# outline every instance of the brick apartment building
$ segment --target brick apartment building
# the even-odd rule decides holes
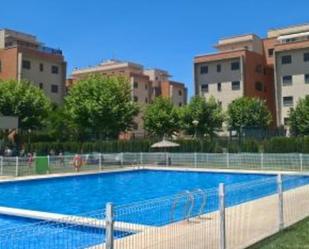
[[[170,76],[167,71],[158,69],[145,69],[142,65],[131,62],[116,60],[108,60],[96,66],[81,69],[77,69],[72,72],[71,78],[67,80],[67,86],[68,88],[78,80],[92,73],[100,73],[107,76],[118,75],[123,76],[128,78],[132,89],[132,100],[138,103],[142,109],[156,97],[159,96],[169,97],[175,105],[180,106],[185,105],[187,101],[187,89],[183,83],[173,81],[169,80]],[[133,137],[144,137],[145,133],[143,127],[143,113],[141,112],[135,120],[136,125],[133,132]]]
[[[221,39],[215,47],[219,51],[212,54],[199,55],[194,58],[194,71],[195,93],[204,97],[214,96],[222,105],[223,109],[227,109],[228,104],[232,102],[235,98],[243,96],[257,97],[265,100],[273,116],[273,123],[277,126],[286,125],[290,107],[295,107],[299,99],[309,95],[309,24],[283,28],[269,30],[267,38],[262,39],[254,34],[250,34]]]
[[[0,29],[0,79],[13,79],[19,81],[23,79],[31,81],[35,85],[41,88],[45,93],[54,103],[61,104],[65,93],[66,65],[61,50],[45,47],[35,36],[28,34],[6,29]]]

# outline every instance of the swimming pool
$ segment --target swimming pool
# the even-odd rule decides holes
[[[197,189],[214,189],[212,196],[207,196],[207,204],[203,211],[210,212],[218,209],[218,199],[217,190],[219,183],[225,183],[228,193],[226,200],[226,205],[231,206],[273,194],[276,192],[276,175],[270,174],[256,174],[201,172],[166,170],[133,170],[120,172],[73,176],[6,182],[0,183],[0,206],[71,215],[78,215],[95,210],[103,210],[107,202],[111,202],[118,206],[128,205],[132,203],[168,196],[173,196],[186,190],[193,191]],[[16,242],[22,244],[27,243],[28,248],[63,248],[62,242],[67,241],[79,247],[93,245],[104,242],[104,229],[98,228],[94,229],[86,226],[61,227],[59,233],[59,223],[50,223],[43,225],[44,236],[40,236],[34,228],[33,235]],[[171,219],[170,213],[174,198],[161,201],[160,206],[149,209],[145,212],[117,217],[116,221],[136,223],[144,225],[159,226],[184,219],[183,206],[176,207],[173,219]],[[37,220],[0,215],[0,231],[4,229],[13,231],[18,226],[35,224]],[[284,176],[289,181],[283,181],[285,190],[309,183],[309,177],[299,176],[300,177]],[[263,187],[251,189],[247,188],[240,191],[234,191],[228,186],[243,185],[249,185],[255,182],[263,182]],[[192,213],[194,215],[198,214],[202,199],[197,198]],[[131,235],[117,231],[116,235],[120,237]],[[50,244],[57,237],[60,244]],[[103,211],[97,218],[102,219]],[[11,243],[9,239],[3,243]],[[0,240],[6,236],[2,234]],[[8,244],[3,245],[8,248]]]

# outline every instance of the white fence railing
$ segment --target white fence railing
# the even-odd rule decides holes
[[[101,171],[109,168],[118,167],[139,166],[137,165],[148,166],[185,167],[219,169],[232,169],[255,170],[261,170],[265,171],[269,170],[278,171],[292,171],[305,172],[309,171],[309,154],[281,154],[247,153],[97,153],[93,154],[85,154],[76,156],[72,155],[68,156],[24,157],[0,157],[0,176],[20,176],[40,174],[65,173],[80,171]],[[45,167],[41,159],[45,159]]]

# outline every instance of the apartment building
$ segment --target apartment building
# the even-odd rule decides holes
[[[280,125],[287,125],[290,107],[295,107],[300,98],[303,98],[309,94],[309,24],[280,29],[270,30],[268,33],[268,38],[275,41],[273,48],[268,52],[273,53],[275,76],[276,111],[277,123]]]
[[[208,97],[213,96],[221,103],[224,110],[226,110],[229,104],[235,99],[242,96],[257,97],[265,100],[267,105],[273,116],[273,124],[279,126],[287,124],[287,119],[290,108],[295,106],[298,100],[309,94],[309,25],[301,25],[290,27],[270,30],[266,38],[261,38],[254,34],[249,34],[221,39],[215,47],[219,51],[212,54],[199,55],[194,58],[194,71],[195,91],[196,95]]]
[[[208,97],[212,96],[216,98],[222,106],[223,110],[227,110],[228,105],[235,99],[242,96],[257,97],[265,100],[272,113],[275,113],[273,94],[273,67],[267,64],[264,57],[264,45],[263,40],[253,34],[246,35],[227,38],[220,40],[216,46],[218,53],[196,56],[194,60],[195,91],[197,95]]]
[[[136,124],[133,131],[133,137],[142,137],[146,135],[143,126],[143,110],[147,104],[149,104],[155,97],[162,96],[169,97],[175,105],[180,106],[186,104],[187,89],[183,83],[175,82],[169,80],[170,76],[167,71],[156,69],[144,69],[143,65],[131,62],[116,60],[109,60],[94,66],[81,69],[75,69],[72,73],[71,78],[67,80],[67,87],[74,85],[78,80],[83,78],[90,74],[97,73],[109,76],[115,75],[127,77],[131,85],[132,93],[132,100],[139,104],[142,111],[135,120]],[[162,86],[169,89],[169,91],[162,91]],[[181,93],[181,97],[177,96]]]
[[[152,95],[151,99],[154,99],[156,97],[161,96],[165,97],[170,98],[174,105],[179,107],[187,104],[187,88],[186,88],[184,83],[174,81],[170,80],[171,75],[166,71],[165,70],[157,69],[146,69],[145,71],[144,69],[144,74],[148,76],[152,84]]]
[[[54,103],[61,104],[65,93],[66,67],[66,63],[61,50],[47,47],[42,44],[35,36],[28,34],[7,29],[0,29],[0,79],[13,79],[19,81],[23,79],[31,81],[35,85],[42,89],[45,93]]]

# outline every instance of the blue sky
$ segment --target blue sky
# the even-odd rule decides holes
[[[41,1],[33,0],[22,1],[12,0],[1,2],[0,28],[9,28],[34,34],[49,46],[63,49],[68,65],[69,74],[75,66],[80,67],[96,64],[105,59],[114,58],[133,61],[143,64],[147,67],[153,67],[166,69],[173,75],[173,79],[185,82],[189,89],[189,94],[193,94],[192,60],[195,55],[214,51],[213,46],[219,38],[244,33],[254,33],[265,37],[267,29],[309,22],[309,0],[222,0],[218,1],[200,0],[158,0],[154,1],[140,0],[90,0],[86,1],[58,0]]]

